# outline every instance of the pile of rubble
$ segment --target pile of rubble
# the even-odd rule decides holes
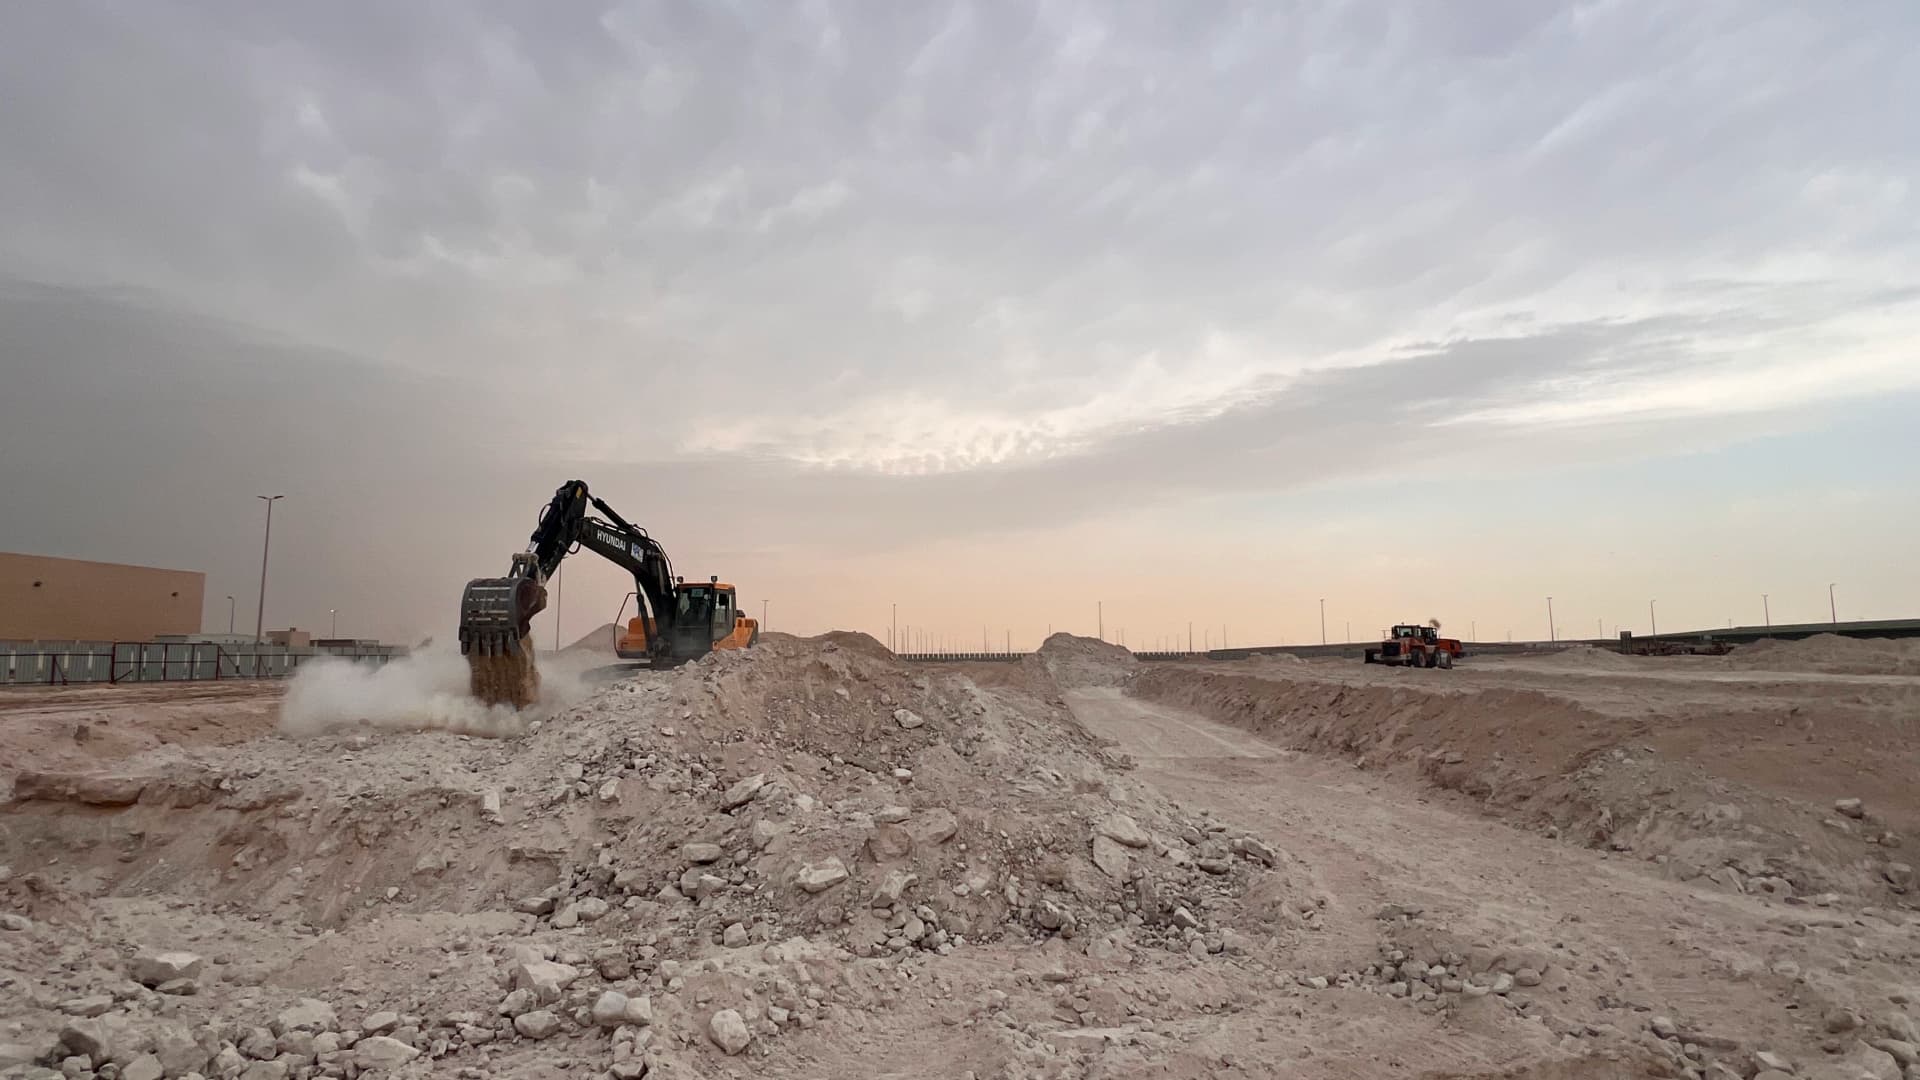
[[[757,1053],[784,1035],[838,1022],[838,1007],[891,1001],[893,982],[983,946],[1055,943],[1108,961],[1155,952],[1177,962],[1247,954],[1256,944],[1230,924],[1236,901],[1257,882],[1268,896],[1288,890],[1289,857],[1266,840],[1181,811],[1128,781],[1124,767],[1066,715],[1046,688],[983,685],[952,669],[915,673],[864,636],[770,640],[761,647],[611,684],[534,722],[515,740],[363,728],[132,759],[121,777],[22,777],[2,858],[36,868],[17,899],[19,928],[0,935],[0,980],[27,1005],[0,1029],[0,1076],[278,1080],[375,1075],[513,1076],[536,1046],[586,1072],[630,1079],[689,1055]],[[362,993],[291,983],[284,966],[340,940],[371,951]],[[121,895],[164,887],[166,912],[101,919]],[[425,950],[415,967],[384,972],[368,939]],[[186,950],[244,940],[245,964]],[[131,795],[105,805],[81,796],[105,788]],[[119,839],[102,844],[101,811]]]

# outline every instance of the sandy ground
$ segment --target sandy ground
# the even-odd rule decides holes
[[[322,671],[291,689],[275,684],[21,690],[0,697],[0,999],[0,1075],[26,1077],[685,1076],[1534,1078],[1681,1077],[1920,1078],[1920,935],[1903,841],[1920,823],[1915,775],[1920,689],[1904,651],[1825,644],[1725,658],[1632,659],[1583,651],[1428,672],[1270,658],[1227,664],[1140,664],[1114,648],[1062,636],[1026,663],[903,668],[864,636],[767,637],[759,649],[562,693],[507,724],[462,704],[445,658],[387,672]]]

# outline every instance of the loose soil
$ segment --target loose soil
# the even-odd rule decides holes
[[[1139,662],[1121,649],[1060,635],[1024,663],[908,666],[865,635],[766,636],[757,648],[591,685],[554,666],[537,704],[507,721],[457,696],[459,670],[424,654],[385,674],[318,668],[281,703],[278,684],[42,689],[0,693],[0,990],[0,1075],[415,1076],[1490,1077],[1753,1076],[1763,1050],[1814,1077],[1874,1075],[1917,1033],[1920,942],[1901,845],[1920,820],[1913,784],[1919,680],[1897,671],[1812,671],[1889,662],[1829,656],[1830,642],[1778,656],[1643,659],[1586,651],[1419,671],[1267,657],[1235,664]],[[194,975],[155,984],[156,951],[198,955]]]

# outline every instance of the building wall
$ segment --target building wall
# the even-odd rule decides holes
[[[0,640],[46,640],[145,641],[160,635],[194,634],[200,630],[205,583],[204,573],[0,552]]]

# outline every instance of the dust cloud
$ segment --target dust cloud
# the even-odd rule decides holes
[[[359,728],[441,731],[487,737],[512,737],[524,734],[529,723],[584,697],[591,688],[583,674],[597,662],[586,658],[546,655],[537,660],[541,676],[540,699],[527,710],[483,703],[470,695],[467,660],[452,646],[435,646],[380,666],[324,656],[303,664],[290,682],[277,724],[282,733],[299,736]]]

